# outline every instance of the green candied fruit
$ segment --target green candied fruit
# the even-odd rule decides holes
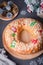
[[[16,44],[16,43],[15,39],[11,44],[10,47],[14,48]]]
[[[12,35],[14,38],[16,34],[14,33],[12,33]]]
[[[36,21],[33,21],[30,25],[30,26],[34,26],[36,23]]]

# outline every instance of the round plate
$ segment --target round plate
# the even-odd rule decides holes
[[[11,20],[17,16],[19,12],[18,6],[15,4],[13,5],[15,6],[17,11],[11,18],[5,17],[1,15],[0,14],[0,19],[4,20],[8,21],[6,20]]]
[[[28,55],[23,55],[16,52],[11,49],[13,48],[8,47],[7,43],[6,45],[5,36],[5,32],[7,27],[6,27],[3,32],[2,39],[4,47],[9,53],[10,54],[15,57],[21,59],[26,60],[27,59],[31,59],[36,57],[42,54],[43,52],[43,50],[40,51],[36,53]],[[14,21],[13,20],[13,22],[14,22]]]

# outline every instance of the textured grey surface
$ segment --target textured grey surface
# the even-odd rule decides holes
[[[23,1],[25,0],[11,0],[14,2],[18,5],[19,9],[19,13],[17,17],[15,19],[23,17],[27,17],[36,19],[40,21],[41,21],[42,25],[43,23],[43,19],[39,18],[36,14],[35,12],[34,12],[30,14],[26,11],[26,5]],[[34,59],[28,60],[20,60],[16,58],[13,57],[6,52],[6,53],[10,59],[16,62],[17,64],[18,65],[43,65],[43,54],[38,57]],[[2,39],[2,33],[6,25],[10,22],[12,21],[6,21],[0,20],[0,48],[3,48]],[[0,2],[2,1],[4,0],[0,0]],[[7,1],[9,0],[5,0]],[[25,12],[24,13],[24,11],[25,11]],[[13,20],[14,20],[14,19],[13,18]]]
[[[0,49],[0,65],[15,65],[17,64],[6,57],[8,57],[5,53],[7,52],[3,49]]]

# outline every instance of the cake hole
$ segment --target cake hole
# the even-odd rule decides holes
[[[28,43],[30,40],[30,36],[28,31],[24,30],[22,30],[19,34],[19,41],[26,43]]]

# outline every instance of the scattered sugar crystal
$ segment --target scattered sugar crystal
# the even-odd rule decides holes
[[[43,64],[43,57],[41,57],[37,59],[37,61],[39,64]]]
[[[22,15],[26,15],[27,12],[24,10],[23,10],[19,13]]]
[[[29,65],[37,65],[37,62],[35,61],[30,61]]]

